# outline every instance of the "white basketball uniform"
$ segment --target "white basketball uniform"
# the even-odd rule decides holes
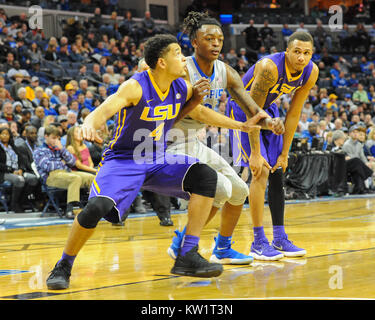
[[[187,116],[172,127],[180,130],[178,134],[173,137],[173,143],[168,147],[167,152],[174,154],[182,154],[197,158],[203,163],[205,163],[218,172],[218,179],[216,193],[213,206],[220,208],[228,201],[231,205],[239,205],[243,204],[249,192],[248,186],[237,174],[224,158],[214,151],[198,140],[197,131],[202,130],[206,125]],[[227,76],[226,65],[222,61],[216,60],[214,64],[212,76],[208,77],[201,70],[194,56],[189,56],[187,59],[187,67],[191,84],[195,84],[200,78],[204,77],[210,80],[210,92],[205,96],[202,104],[206,107],[213,109],[218,105],[220,97],[227,87]],[[177,131],[172,129],[169,134],[173,134]]]

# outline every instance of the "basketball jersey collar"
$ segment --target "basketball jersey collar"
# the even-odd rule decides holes
[[[161,101],[163,101],[168,97],[170,89],[170,86],[165,93],[162,92],[158,86],[156,82],[149,68],[149,70],[147,70],[148,75],[151,82],[157,94]]]
[[[203,73],[203,72],[199,66],[194,55],[192,56],[191,56],[194,63],[197,69],[201,76],[205,78],[210,80],[211,83],[214,80],[215,76],[215,62],[213,66],[213,71],[211,76],[210,77]]]

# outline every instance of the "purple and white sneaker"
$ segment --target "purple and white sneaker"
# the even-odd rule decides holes
[[[272,244],[273,248],[281,252],[287,257],[302,257],[302,256],[306,255],[306,250],[298,247],[293,244],[293,242],[288,239],[288,238],[286,234],[283,238],[275,240],[272,241]]]
[[[278,260],[284,257],[283,253],[274,249],[269,243],[267,239],[262,240],[264,241],[254,242],[253,242],[251,246],[250,255],[254,257],[254,259],[258,260],[273,261]]]

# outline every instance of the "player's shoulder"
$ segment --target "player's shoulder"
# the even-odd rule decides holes
[[[121,84],[116,93],[118,96],[122,98],[127,100],[130,105],[136,105],[140,100],[142,98],[143,92],[141,84],[135,79],[132,77]]]

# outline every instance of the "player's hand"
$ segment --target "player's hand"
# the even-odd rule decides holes
[[[241,131],[246,132],[251,132],[258,129],[260,130],[261,128],[257,123],[261,120],[269,116],[264,112],[258,112],[257,114],[249,119],[241,125]]]
[[[249,159],[249,163],[250,169],[254,178],[257,179],[260,177],[264,166],[268,169],[271,170],[271,167],[261,154],[256,154],[252,152]]]
[[[285,131],[284,123],[283,122],[281,118],[277,117],[278,118],[272,118],[271,123],[271,128],[272,132],[276,134],[276,135],[280,135],[284,133]]]
[[[280,167],[282,168],[283,172],[285,172],[287,167],[288,167],[288,154],[285,155],[281,154],[280,154],[275,165],[274,166],[271,170],[271,173],[273,173]]]
[[[193,94],[192,98],[200,104],[203,102],[203,98],[209,93],[210,89],[210,84],[209,80],[205,78],[200,78],[193,86]]]
[[[96,129],[87,125],[83,124],[78,131],[78,133],[82,139],[93,142],[94,141],[98,143],[102,143],[103,141],[99,136],[97,133]]]

